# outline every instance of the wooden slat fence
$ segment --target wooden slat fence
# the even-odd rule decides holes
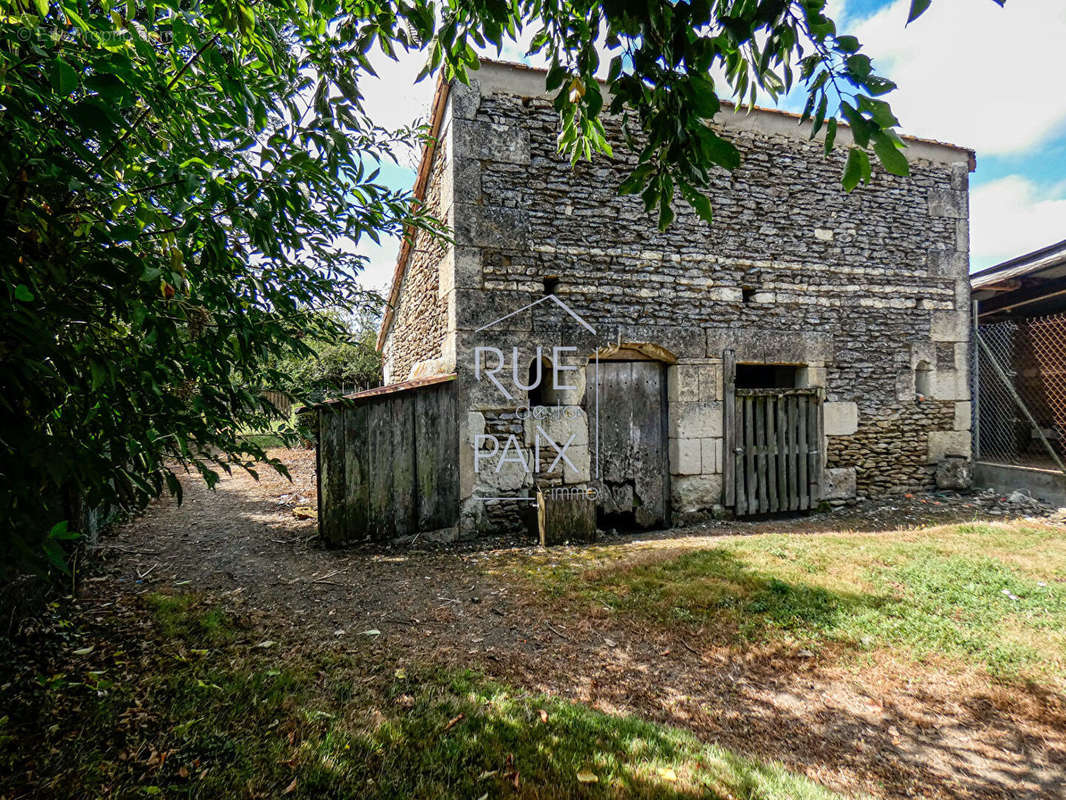
[[[263,397],[267,400],[286,417],[291,415],[293,403],[291,398],[283,392],[272,390],[262,392]]]
[[[821,398],[818,389],[737,389],[733,393],[732,421],[735,426],[734,452],[726,456],[733,460],[727,472],[733,481],[732,491],[737,516],[812,509],[820,499],[822,453],[820,449],[822,434]]]
[[[378,391],[317,405],[319,439],[317,453],[319,521],[320,534],[329,545],[362,540],[385,541],[400,536],[455,526],[458,520],[459,490],[458,416],[454,381],[407,387],[389,394]]]

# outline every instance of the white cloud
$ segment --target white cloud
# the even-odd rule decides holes
[[[1051,244],[1066,236],[1066,229],[1063,224],[1066,219],[1066,184],[1043,190],[1027,178],[1019,175],[1012,175],[975,188],[971,194],[971,245],[973,268],[979,269]]]
[[[342,239],[337,242],[339,248],[347,252],[353,252],[366,257],[364,269],[358,274],[358,281],[363,288],[387,296],[390,288],[401,239],[397,236],[381,236],[381,243],[377,244],[368,236],[364,236],[358,244],[349,239]]]
[[[365,109],[375,124],[390,131],[409,125],[427,123],[436,83],[436,76],[428,77],[416,84],[415,79],[425,62],[426,54],[422,52],[405,53],[398,51],[398,59],[394,61],[376,51],[371,57],[371,62],[377,74],[377,78],[362,72],[359,77],[359,88],[364,97]],[[405,166],[416,168],[420,154],[420,147],[412,147],[396,153],[399,162]]]
[[[898,0],[864,21],[848,19],[843,2],[836,3],[836,13],[845,12],[841,30],[857,34],[878,70],[900,86],[889,98],[907,133],[974,147],[980,156],[1014,153],[1032,148],[1066,127],[1066,95],[1059,88],[1066,31],[1066,4],[1061,0],[1013,0],[1002,8],[991,0],[936,0],[921,18],[905,28],[910,0]]]

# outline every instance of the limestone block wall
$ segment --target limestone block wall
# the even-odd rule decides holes
[[[667,369],[667,388],[670,479],[672,507],[676,514],[683,514],[713,507],[721,502],[723,462],[723,376],[721,359],[686,358]]]
[[[459,331],[456,349],[459,399],[468,412],[460,420],[460,470],[462,505],[460,528],[463,532],[517,533],[528,529],[535,519],[535,507],[517,498],[531,497],[534,484],[543,488],[588,489],[592,475],[589,409],[585,402],[585,368],[588,354],[596,349],[586,330],[583,337],[548,309],[538,307],[503,323],[507,326],[483,331]],[[538,402],[515,382],[512,366],[516,349],[520,366],[518,383],[529,385],[528,364],[540,354],[544,364],[543,383],[551,386],[551,365],[574,368],[565,374],[565,383],[576,388],[557,392],[551,399]],[[476,347],[495,346],[508,362],[499,379],[510,397],[485,380],[477,381],[473,366]],[[507,314],[510,307],[489,304],[479,310],[478,320],[497,312]],[[581,347],[556,354],[554,347],[572,347],[575,340]],[[495,354],[488,354],[482,364],[496,364]]]

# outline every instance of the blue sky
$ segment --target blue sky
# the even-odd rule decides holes
[[[905,25],[909,0],[830,0],[830,12],[841,31],[857,35],[880,73],[894,79],[900,88],[889,97],[906,133],[972,147],[977,151],[977,170],[971,177],[971,269],[975,270],[1066,238],[1066,93],[1063,89],[1063,52],[1066,48],[1066,3],[1062,0],[1011,0],[1002,8],[991,0],[935,0],[927,13],[909,27]],[[395,127],[427,114],[433,86],[429,79],[416,86],[412,81],[422,62],[418,54],[399,63],[379,63],[380,79],[361,83],[369,109],[379,125]],[[387,289],[399,243],[385,240],[381,247],[367,243],[357,248],[371,259],[363,280],[368,288]],[[404,153],[399,166],[387,165],[381,177],[392,186],[409,187],[414,181],[417,153]],[[517,61],[522,48],[515,46],[503,56]],[[790,97],[782,106],[794,110],[803,103]]]

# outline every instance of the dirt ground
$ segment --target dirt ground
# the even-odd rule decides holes
[[[104,605],[144,591],[201,592],[254,619],[284,647],[328,647],[342,652],[375,649],[403,663],[432,662],[468,666],[512,684],[583,702],[610,713],[633,714],[689,729],[703,738],[755,756],[777,760],[836,790],[888,798],[1053,798],[1066,797],[1066,704],[1061,696],[1039,688],[997,687],[983,676],[957,668],[915,670],[910,662],[880,663],[875,671],[841,667],[825,657],[803,657],[781,650],[716,648],[666,632],[620,623],[608,613],[579,613],[493,568],[528,551],[530,543],[499,540],[448,548],[434,545],[326,550],[318,542],[314,518],[300,519],[294,508],[315,506],[314,451],[281,451],[294,483],[266,471],[258,483],[243,473],[226,479],[212,492],[196,479],[186,480],[183,505],[164,500],[102,542],[99,569],[85,582],[89,601]],[[923,496],[786,521],[720,522],[669,532],[610,538],[620,549],[653,537],[693,539],[738,533],[879,530],[981,518],[1004,519],[1011,507],[966,496]]]

